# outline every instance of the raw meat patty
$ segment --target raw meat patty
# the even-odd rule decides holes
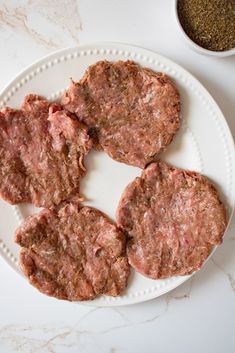
[[[198,173],[176,169],[163,162],[159,161],[151,164],[143,171],[141,177],[137,177],[133,182],[128,185],[123,194],[117,210],[117,224],[128,233],[127,253],[129,262],[136,270],[144,275],[154,279],[169,277],[175,275],[184,275],[192,273],[200,268],[214,246],[221,243],[226,226],[225,208],[219,199],[217,192],[207,179]]]
[[[80,206],[70,203],[57,206],[57,210],[43,210],[39,214],[29,217],[16,232],[15,241],[23,247],[20,254],[20,264],[23,272],[28,278],[30,283],[43,293],[58,298],[72,301],[93,299],[98,295],[103,293],[112,296],[118,296],[126,286],[129,273],[129,267],[125,252],[125,235],[104,214],[93,208]]]
[[[157,73],[147,68],[143,68],[131,61],[113,63],[106,61],[100,61],[88,68],[83,78],[77,83],[71,81],[70,87],[65,92],[62,98],[62,103],[67,110],[77,115],[80,121],[84,122],[90,129],[90,133],[97,148],[102,149],[115,160],[143,168],[148,163],[152,161],[172,140],[180,125],[180,101],[179,94],[169,77],[162,73]]]
[[[52,104],[40,97],[35,95],[27,95],[24,100],[20,110],[16,110],[9,108],[5,108],[0,111],[0,196],[8,202],[12,204],[24,202],[32,202],[35,206],[51,207],[60,203],[61,200],[67,199],[70,195],[79,193],[79,183],[80,179],[85,173],[85,169],[83,165],[83,159],[92,146],[92,142],[87,133],[87,128],[81,123],[71,114],[63,110],[61,106],[57,104]]]

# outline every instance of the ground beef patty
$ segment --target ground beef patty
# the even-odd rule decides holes
[[[106,61],[101,61],[89,67],[81,80],[77,83],[71,81],[70,87],[65,92],[62,98],[62,103],[67,110],[76,114],[80,121],[84,122],[90,129],[90,133],[97,148],[103,149],[109,156],[118,161],[143,168],[148,163],[152,161],[172,140],[180,124],[180,103],[179,94],[169,77],[162,73],[157,73],[147,68],[143,68],[131,61],[120,61],[113,63]]]
[[[127,253],[129,262],[136,270],[144,275],[154,279],[169,277],[175,275],[184,275],[192,273],[200,268],[212,249],[214,245],[221,243],[226,224],[225,208],[220,201],[216,190],[205,177],[197,173],[174,168],[163,162],[159,161],[151,164],[143,171],[141,176],[128,185],[123,194],[117,210],[117,224],[128,233]]]
[[[31,283],[43,293],[58,298],[72,301],[93,299],[100,294],[115,296],[119,295],[126,286],[129,273],[129,267],[125,252],[125,235],[103,213],[93,208],[79,206],[71,203],[57,207],[57,210],[43,210],[39,214],[29,217],[16,232],[15,241],[23,247],[20,254],[20,264],[23,272],[28,278]]]
[[[63,110],[61,106],[57,104],[52,104],[40,97],[35,95],[27,95],[24,100],[20,110],[16,110],[9,108],[5,108],[0,111],[0,196],[7,201],[12,204],[23,202],[32,202],[35,206],[51,207],[75,193],[78,195],[80,178],[85,174],[85,169],[83,165],[83,159],[92,146],[92,142],[87,133],[87,128],[77,120],[75,116]]]

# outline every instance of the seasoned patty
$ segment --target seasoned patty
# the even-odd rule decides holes
[[[68,203],[60,206],[55,210],[44,209],[39,214],[29,217],[16,231],[15,240],[22,248],[20,255],[20,264],[23,272],[29,280],[29,282],[43,293],[58,298],[72,301],[93,299],[100,294],[115,296],[119,295],[126,286],[129,273],[129,267],[125,252],[125,237],[122,231],[101,212],[96,209],[88,207],[82,207],[74,203]]]
[[[9,203],[14,204],[25,202],[30,202],[37,206],[50,207],[58,204],[72,195],[79,195],[79,185],[80,179],[85,173],[85,168],[83,164],[84,157],[92,147],[92,142],[87,132],[87,128],[81,123],[77,119],[74,115],[65,111],[60,105],[48,102],[42,98],[36,95],[27,95],[24,100],[20,110],[5,108],[0,111],[0,196]]]
[[[172,140],[180,125],[180,101],[179,94],[173,83],[167,75],[144,68],[131,61],[120,61],[113,63],[106,61],[100,61],[88,68],[83,77],[78,83],[71,81],[70,87],[65,92],[62,98],[62,105],[69,111],[76,114],[80,121],[84,122],[89,128],[89,132],[97,148],[105,151],[109,156],[118,161],[142,168],[156,157]]]
[[[186,275],[198,270],[202,265],[214,246],[221,243],[226,226],[226,219],[225,208],[219,199],[217,191],[205,177],[195,172],[181,170],[160,161],[149,165],[142,173],[141,177],[137,177],[134,181],[127,186],[121,198],[117,211],[117,223],[128,235],[127,252],[129,263],[139,272],[148,277],[155,279],[169,277],[175,275]]]

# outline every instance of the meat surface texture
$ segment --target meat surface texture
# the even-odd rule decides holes
[[[134,181],[127,186],[121,198],[117,211],[117,223],[127,234],[129,239],[127,243],[127,254],[130,265],[145,276],[155,279],[179,275],[186,275],[199,270],[215,244],[220,244],[227,225],[226,219],[225,208],[219,199],[217,191],[205,177],[195,172],[180,170],[160,161],[149,165],[142,173],[141,177],[137,177]]]
[[[5,108],[0,111],[0,196],[9,203],[14,204],[25,202],[30,202],[37,206],[46,207],[50,208],[73,195],[79,195],[79,185],[80,179],[85,173],[85,168],[83,164],[84,157],[92,147],[92,142],[87,132],[87,128],[81,123],[77,119],[74,115],[63,110],[61,106],[57,104],[48,102],[42,98],[36,95],[27,95],[24,100],[20,110]]]
[[[100,294],[115,296],[119,295],[126,287],[129,274],[129,265],[125,253],[125,237],[122,231],[101,212],[96,209],[88,207],[81,207],[73,203],[68,203],[58,206],[56,210],[43,210],[39,214],[28,217],[16,232],[15,240],[22,248],[20,254],[20,265],[23,272],[31,284],[45,294],[58,298],[72,301],[93,299]]]
[[[84,122],[89,128],[89,132],[97,149],[103,150],[111,157],[117,161],[142,168],[148,163],[155,159],[155,157],[169,145],[180,125],[180,101],[179,94],[173,83],[168,76],[163,73],[155,72],[147,68],[143,68],[131,61],[120,61],[113,63],[106,61],[100,61],[88,68],[83,77],[78,83],[71,81],[70,87],[65,92],[62,98],[62,105],[69,111],[76,114],[80,121]]]

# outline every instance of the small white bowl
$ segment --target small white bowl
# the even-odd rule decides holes
[[[206,49],[202,47],[197,44],[192,40],[190,38],[186,33],[183,28],[180,22],[178,15],[177,6],[178,0],[175,0],[174,3],[174,8],[175,18],[181,33],[184,38],[188,44],[191,48],[199,53],[206,55],[217,57],[226,57],[230,56],[235,55],[235,48],[223,51],[214,51]]]

